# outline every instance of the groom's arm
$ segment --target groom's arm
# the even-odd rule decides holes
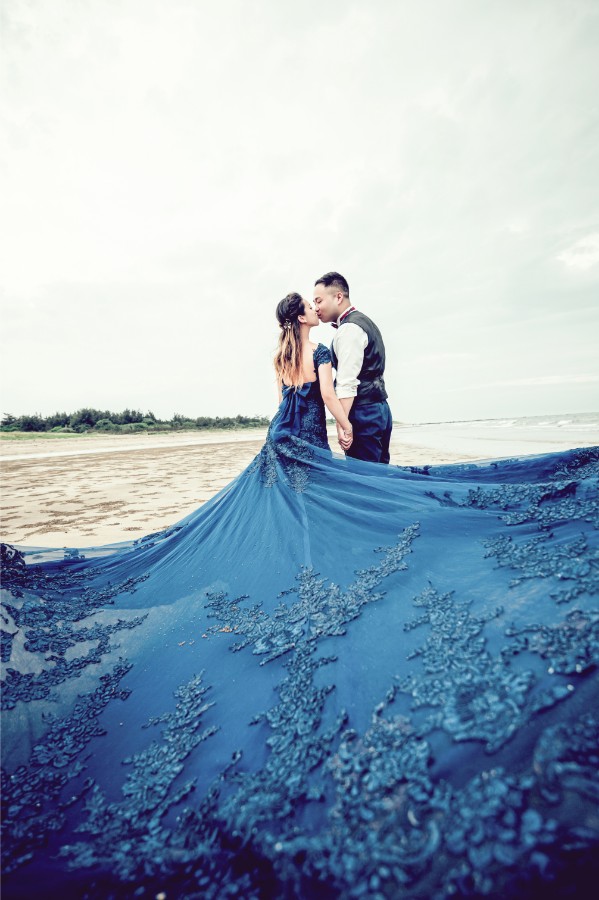
[[[353,396],[349,397],[339,398],[342,406],[344,410],[348,417],[353,404],[354,398]]]
[[[353,434],[348,438],[337,422],[337,431],[339,443],[343,450],[347,452],[353,440]],[[355,397],[347,397],[345,398],[341,398],[339,401],[349,419],[349,414]]]
[[[348,322],[339,328],[335,341],[335,350],[338,362],[336,377],[336,393],[344,408],[345,412],[349,414],[358,390],[359,382],[359,374],[363,364],[364,352],[368,342],[368,338],[365,331],[356,324]]]
[[[338,359],[336,385],[336,394],[344,410],[348,417],[358,390],[359,382],[358,376],[363,364],[364,352],[368,339],[363,329],[354,323],[347,323],[338,330],[335,340],[335,351]],[[338,439],[343,450],[347,452],[352,440],[347,441],[346,436],[338,429]]]

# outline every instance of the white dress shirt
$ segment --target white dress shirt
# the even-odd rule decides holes
[[[333,347],[338,361],[335,391],[338,399],[357,396],[359,382],[358,375],[363,365],[364,351],[368,343],[368,337],[365,331],[358,325],[351,322],[347,322],[338,328],[333,339]]]

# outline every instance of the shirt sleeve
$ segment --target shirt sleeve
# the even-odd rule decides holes
[[[359,383],[358,376],[363,364],[364,352],[368,342],[367,333],[356,323],[349,322],[339,327],[334,339],[334,346],[338,361],[335,392],[339,399],[351,397],[356,397]]]

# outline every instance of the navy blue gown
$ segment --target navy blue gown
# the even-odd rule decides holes
[[[330,350],[324,344],[318,344],[313,353],[315,379],[306,383],[300,388],[296,389],[286,385],[282,386],[282,401],[269,427],[268,439],[275,442],[292,435],[314,446],[329,450],[326,426],[326,414],[321,392],[318,372],[320,365],[332,362]]]
[[[325,447],[304,441],[291,429],[277,438],[277,422],[253,463],[212,500],[170,529],[129,543],[80,551],[3,547],[2,638],[4,897],[86,898],[308,898],[583,897],[596,872],[599,846],[598,613],[599,551],[598,486],[599,448],[480,464],[402,468],[334,457]]]

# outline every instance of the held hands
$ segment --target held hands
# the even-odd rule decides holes
[[[352,443],[353,439],[353,431],[350,426],[350,429],[343,429],[337,421],[337,431],[339,444],[345,453],[350,447]]]

